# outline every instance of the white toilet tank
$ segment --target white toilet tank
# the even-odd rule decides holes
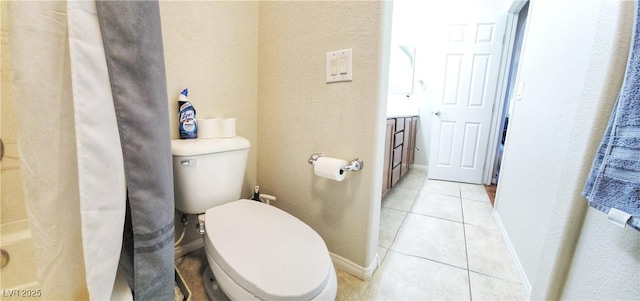
[[[237,136],[232,138],[197,139],[171,140],[173,159],[174,191],[176,209],[189,214],[197,214],[204,213],[207,209],[240,199],[250,142],[243,137]]]

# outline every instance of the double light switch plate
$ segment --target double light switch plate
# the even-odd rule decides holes
[[[326,53],[326,83],[352,81],[352,49],[345,49],[337,51],[333,52]]]

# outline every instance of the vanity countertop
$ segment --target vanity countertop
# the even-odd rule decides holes
[[[418,114],[410,113],[402,114],[402,113],[400,114],[387,114],[386,118],[389,119],[394,118],[398,118],[411,117],[418,116]]]

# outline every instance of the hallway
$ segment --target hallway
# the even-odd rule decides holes
[[[338,270],[338,300],[407,299],[461,299],[521,300],[525,298],[514,264],[491,213],[492,208],[483,185],[478,185],[428,180],[424,171],[412,169],[382,201],[378,254],[382,263],[370,281],[364,281]]]

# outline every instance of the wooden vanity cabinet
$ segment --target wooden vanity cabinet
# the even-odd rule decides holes
[[[388,192],[391,187],[391,163],[393,152],[392,144],[394,139],[395,127],[395,119],[387,119],[386,127],[384,160],[383,171],[382,196],[384,197]]]
[[[418,120],[418,116],[411,116],[409,117],[404,117],[388,118],[386,129],[384,162],[383,175],[382,196],[384,197],[389,191],[407,172],[413,163],[415,151],[416,132]]]

